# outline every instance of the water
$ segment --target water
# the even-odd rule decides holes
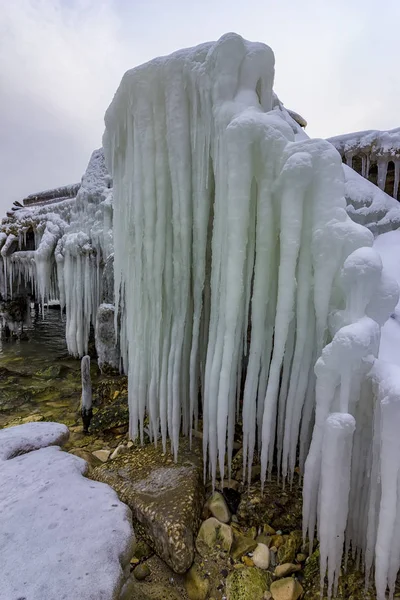
[[[52,308],[46,311],[44,318],[33,310],[31,327],[24,329],[27,339],[5,341],[0,339],[0,428],[12,424],[18,424],[28,418],[39,420],[54,420],[70,425],[76,423],[78,417],[81,388],[80,361],[68,356],[65,340],[65,323],[59,309]],[[92,376],[95,380],[98,375],[96,361],[92,361]]]

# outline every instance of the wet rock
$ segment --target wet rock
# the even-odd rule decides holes
[[[272,595],[273,600],[298,600],[303,593],[303,589],[300,583],[296,579],[292,578],[285,578],[276,581],[272,583],[270,587],[270,591]]]
[[[119,429],[122,433],[126,433],[128,431],[129,417],[129,410],[127,398],[124,394],[123,396],[118,396],[113,402],[93,411],[93,417],[91,423],[91,433],[94,434],[100,432],[112,432]]]
[[[258,544],[253,553],[252,558],[255,566],[259,568],[264,570],[268,569],[270,562],[270,553],[269,549],[266,545],[262,543],[258,543]]]
[[[301,565],[297,564],[287,563],[285,563],[280,565],[275,568],[274,575],[278,578],[282,578],[287,577],[293,573],[298,571],[301,570]]]
[[[236,569],[230,573],[226,581],[226,596],[227,600],[264,600],[264,594],[267,590],[272,577],[270,573],[262,571],[254,567],[249,567],[251,568]]]
[[[92,453],[94,457],[98,458],[102,463],[105,463],[107,461],[110,456],[111,452],[110,451],[105,449],[100,449],[102,450],[97,450]]]
[[[189,600],[206,600],[208,594],[209,588],[209,580],[205,578],[201,575],[197,566],[196,565],[192,565],[185,578],[185,588],[189,598]]]
[[[223,523],[228,523],[230,520],[230,513],[227,505],[223,496],[219,492],[215,492],[209,499],[207,502],[207,508],[212,515],[214,517]]]
[[[302,533],[299,529],[295,531],[291,532],[289,536],[281,546],[277,546],[278,548],[278,559],[279,563],[290,563],[294,562],[297,551],[301,548],[302,542]]]
[[[207,556],[210,549],[220,546],[224,551],[229,552],[233,542],[233,533],[230,526],[222,523],[213,517],[211,517],[202,523],[196,541],[196,549],[201,556]]]
[[[147,564],[143,563],[138,565],[134,568],[133,574],[137,580],[141,581],[147,578],[150,574],[150,570]]]
[[[184,439],[180,442],[178,461],[175,463],[172,455],[163,453],[161,445],[156,448],[151,444],[135,448],[94,470],[91,477],[108,484],[115,489],[120,499],[132,509],[135,530],[176,573],[185,573],[194,561],[194,543],[204,499],[202,456],[201,444],[193,443],[190,451],[188,440]]]

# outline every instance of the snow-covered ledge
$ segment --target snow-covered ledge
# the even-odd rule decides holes
[[[117,600],[129,569],[129,561],[132,555],[134,539],[129,508],[118,500],[116,493],[107,485],[84,478],[87,467],[85,461],[50,444],[64,443],[68,437],[68,428],[56,423],[30,423],[0,431],[0,546],[3,550],[0,574],[0,600],[13,600],[28,598],[32,600],[69,600],[74,597],[83,600]]]

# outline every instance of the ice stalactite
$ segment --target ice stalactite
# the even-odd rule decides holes
[[[385,189],[388,167],[388,162],[389,162],[387,158],[382,157],[378,159],[377,163],[378,167],[377,184],[380,189],[384,190]]]
[[[370,248],[361,248],[348,255],[340,275],[340,284],[345,300],[345,307],[332,313],[330,324],[333,339],[324,349],[316,364],[316,418],[312,441],[305,467],[303,502],[303,535],[309,537],[311,550],[316,522],[321,549],[321,588],[323,588],[326,567],[328,571],[328,598],[336,590],[343,552],[343,541],[346,540],[346,550],[352,549],[353,556],[362,556],[369,571],[374,554],[378,561],[378,549],[372,548],[376,536],[377,490],[379,478],[376,465],[381,459],[374,422],[374,399],[368,374],[375,362],[378,354],[381,326],[394,309],[398,299],[398,288],[382,268],[382,262],[376,251]],[[376,453],[373,464],[370,456]],[[370,477],[371,470],[377,477]]]
[[[143,420],[147,410],[155,439],[159,430],[165,447],[168,436],[177,455],[180,430],[189,433],[196,419],[199,389],[202,402],[204,452],[214,482],[218,468],[224,478],[226,450],[229,469],[234,427],[239,408],[243,416],[244,468],[250,470],[255,451],[262,453],[262,482],[272,467],[275,442],[280,450],[283,477],[293,477],[300,431],[310,429],[302,420],[303,411],[310,419],[314,402],[313,364],[328,340],[328,318],[337,296],[336,276],[345,259],[356,247],[372,245],[372,234],[346,217],[341,157],[324,140],[294,140],[299,128],[272,93],[274,62],[272,51],[265,45],[249,43],[231,33],[218,42],[179,52],[127,72],[106,115],[105,154],[114,182],[114,216],[116,317],[121,324],[121,356],[129,377],[130,435],[143,435]]]

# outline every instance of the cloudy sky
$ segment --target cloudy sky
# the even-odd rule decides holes
[[[89,0],[0,0],[0,174],[1,180],[0,217],[14,200],[50,187],[79,181],[92,150],[101,145],[104,113],[125,70],[156,56],[169,53],[176,49],[219,38],[224,32],[235,31],[248,39],[268,43],[275,52],[276,62],[275,90],[286,106],[302,114],[308,121],[309,135],[324,137],[364,129],[389,129],[400,125],[400,79],[398,67],[398,25],[400,21],[400,0],[301,0]]]

